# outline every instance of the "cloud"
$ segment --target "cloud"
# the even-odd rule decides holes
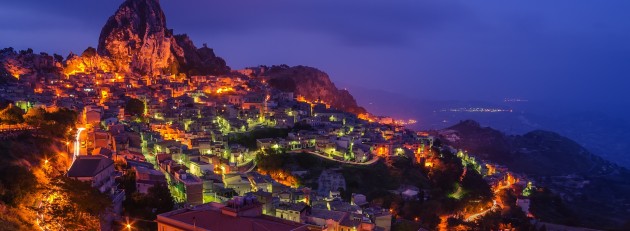
[[[222,34],[247,33],[251,31],[258,31],[262,32],[275,29],[290,30],[324,33],[337,38],[339,42],[345,45],[372,46],[396,46],[407,45],[416,33],[428,33],[452,21],[460,20],[466,16],[467,12],[459,6],[436,2],[402,1],[291,1],[255,1],[241,0],[239,1],[209,2],[192,2],[193,6],[164,1],[161,5],[178,12],[185,7],[193,10],[185,17],[169,18],[170,27],[174,27],[178,31],[208,30],[220,36]]]
[[[593,97],[601,99],[630,98],[625,87],[630,83],[624,77],[630,75],[626,62],[630,57],[630,22],[627,18],[630,0],[587,1],[557,0],[506,1],[502,0],[473,1],[467,0],[442,1],[430,0],[273,0],[192,1],[160,0],[166,14],[168,26],[177,33],[188,33],[198,46],[206,42],[230,63],[239,66],[280,63],[315,65],[330,73],[333,79],[348,82],[358,82],[367,88],[386,88],[419,97],[433,97],[498,99],[515,94],[525,97],[545,99],[550,98],[581,99]],[[100,0],[81,1],[73,0],[48,1],[26,0],[14,1],[0,0],[0,44],[21,49],[32,47],[44,51],[65,54],[69,51],[81,52],[89,45],[96,46],[101,27],[122,1]]]

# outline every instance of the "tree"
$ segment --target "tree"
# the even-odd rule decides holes
[[[119,183],[121,188],[125,190],[125,193],[127,197],[131,197],[131,194],[135,193],[137,189],[135,180],[136,174],[134,170],[130,169],[123,175],[119,178],[117,179],[117,183]]]
[[[147,194],[143,194],[136,192],[132,193],[123,203],[124,209],[127,216],[138,218],[145,220],[152,220],[156,219],[158,214],[173,210],[175,203],[166,184],[156,184],[148,190]],[[157,230],[155,223],[143,223],[136,223],[137,228],[141,230]]]
[[[64,108],[60,108],[52,112],[47,112],[43,109],[31,112],[30,110],[27,117],[28,118],[27,123],[39,126],[39,132],[44,135],[51,137],[61,138],[65,138],[66,133],[68,129],[74,127],[77,117],[77,113],[72,110]],[[43,113],[43,121],[38,121],[41,117]]]
[[[296,131],[305,130],[314,131],[315,129],[310,125],[304,121],[300,121],[296,123],[295,124],[292,129],[292,131]]]
[[[471,168],[467,166],[466,174],[462,180],[462,186],[468,194],[466,195],[467,199],[474,200],[480,199],[483,201],[491,201],[493,197],[493,193],[490,187],[487,182],[483,179],[481,175]]]
[[[144,112],[144,106],[145,108],[144,102],[138,99],[132,98],[133,99],[129,99],[125,105],[125,107],[124,109],[127,114],[134,116],[142,116]]]
[[[25,112],[21,109],[17,107],[12,104],[8,104],[10,105],[4,109],[0,111],[0,122],[8,124],[16,124],[24,122],[23,116]]]
[[[59,177],[55,183],[63,192],[67,194],[68,200],[75,204],[80,212],[84,212],[93,216],[98,216],[108,208],[111,204],[109,197],[105,194],[100,192],[97,188],[92,187],[90,183],[84,182],[70,178],[66,177]]]
[[[35,177],[29,170],[23,167],[14,165],[4,166],[0,167],[0,199],[4,203],[14,206],[17,205],[25,198],[36,190],[37,185]]]
[[[60,55],[56,53],[54,53],[53,56],[55,61],[60,63],[63,62],[64,59],[63,56]]]
[[[172,210],[175,204],[169,189],[165,184],[157,184],[149,189],[147,196],[149,204],[150,205],[155,208],[154,215],[170,211]]]
[[[23,117],[25,122],[30,125],[32,126],[39,127],[45,122],[46,114],[47,113],[44,108],[37,107],[35,108],[31,108]]]

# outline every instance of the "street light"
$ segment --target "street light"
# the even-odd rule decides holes
[[[130,222],[129,221],[129,217],[127,217],[126,220],[125,229],[129,230],[130,231],[132,230],[132,226]]]

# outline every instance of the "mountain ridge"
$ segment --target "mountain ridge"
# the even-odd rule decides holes
[[[590,152],[576,142],[555,132],[543,130],[534,130],[521,135],[508,135],[488,127],[482,127],[478,122],[470,120],[464,120],[454,126],[441,130],[442,135],[447,134],[455,135],[456,139],[450,139],[449,143],[455,146],[463,148],[482,158],[505,165],[516,171],[530,175],[548,176],[578,174],[590,174],[608,166],[613,166],[617,168],[622,168]],[[586,163],[594,163],[592,166]]]
[[[568,225],[598,228],[609,227],[613,229],[622,225],[627,221],[628,202],[630,201],[630,171],[590,152],[576,142],[555,132],[540,130],[535,130],[519,135],[508,135],[488,127],[482,127],[479,123],[469,120],[465,120],[453,126],[435,132],[448,144],[467,151],[471,154],[487,161],[507,167],[510,171],[520,174],[525,174],[541,190],[550,189],[573,212],[561,214],[572,218],[572,222],[565,223],[559,217],[545,213],[553,207],[549,202],[538,197],[532,198],[532,208],[536,208],[534,214],[539,219],[560,222]]]

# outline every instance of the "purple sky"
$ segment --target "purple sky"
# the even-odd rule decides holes
[[[551,99],[584,102],[586,106],[602,100],[630,105],[630,4],[628,0],[583,1],[569,0],[553,0],[507,1],[503,0],[457,1],[413,0],[409,1],[333,0],[278,0],[184,1],[162,0],[161,4],[166,14],[168,26],[178,33],[188,33],[198,46],[205,42],[234,69],[262,64],[310,65],[327,72],[339,87],[349,86],[370,89],[380,89],[422,99],[468,99],[497,101],[505,97],[521,97],[533,100]],[[0,0],[0,47],[32,48],[37,52],[42,51],[67,55],[70,51],[79,53],[89,46],[96,47],[101,27],[122,1],[102,0],[16,1]]]

